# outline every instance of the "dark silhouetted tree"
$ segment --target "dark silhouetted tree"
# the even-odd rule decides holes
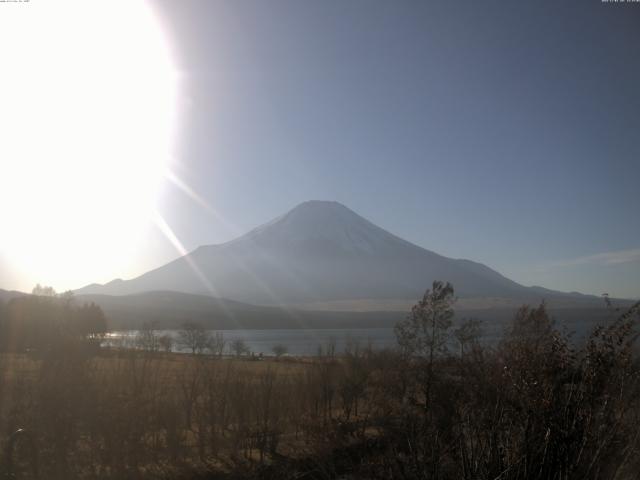
[[[434,377],[434,361],[437,355],[446,353],[449,336],[449,330],[452,324],[454,296],[454,287],[448,282],[434,281],[431,290],[427,290],[420,301],[413,307],[407,318],[396,325],[395,330],[398,342],[406,354],[413,357],[417,357],[422,378],[422,386],[424,398],[424,407],[428,408],[430,401]]]
[[[178,334],[178,343],[184,348],[190,350],[193,354],[202,353],[209,348],[212,342],[211,336],[207,330],[205,330],[204,326],[195,322],[185,322]]]
[[[288,353],[288,350],[286,346],[281,344],[277,344],[272,347],[272,351],[274,355],[278,358],[279,358]]]

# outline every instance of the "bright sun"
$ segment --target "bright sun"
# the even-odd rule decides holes
[[[141,1],[33,1],[26,3],[4,3],[0,16],[0,254],[26,276],[66,288],[102,278],[127,267],[150,224],[162,177],[167,167],[173,133],[176,89],[174,68],[160,28],[148,6]]]

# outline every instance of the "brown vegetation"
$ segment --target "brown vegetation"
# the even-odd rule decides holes
[[[521,308],[498,346],[488,348],[478,343],[479,327],[473,320],[457,326],[451,324],[453,289],[438,282],[397,329],[402,350],[376,351],[352,341],[341,356],[330,343],[317,358],[250,361],[250,357],[226,359],[216,355],[185,355],[139,350],[115,349],[96,352],[76,341],[30,353],[7,353],[0,355],[0,431],[6,436],[22,426],[33,434],[42,478],[59,479],[263,478],[268,479],[392,478],[397,479],[634,479],[640,469],[639,451],[640,395],[637,365],[633,355],[634,327],[639,305],[608,325],[595,329],[584,346],[574,346],[568,334],[555,327],[544,306]],[[14,451],[29,471],[28,447]],[[458,341],[450,352],[448,340]]]

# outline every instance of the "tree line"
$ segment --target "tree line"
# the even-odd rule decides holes
[[[58,295],[51,287],[43,287],[39,285],[34,288],[33,294],[10,299],[5,305],[0,302],[0,351],[9,352],[44,352],[61,346],[69,342],[81,342],[87,345],[99,346],[100,342],[107,331],[107,320],[101,308],[93,303],[78,304],[71,293]]]

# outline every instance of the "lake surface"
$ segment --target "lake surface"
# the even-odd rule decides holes
[[[316,356],[320,347],[326,352],[328,348],[334,348],[337,355],[343,353],[348,345],[362,349],[370,347],[376,350],[397,347],[397,341],[393,327],[380,328],[342,329],[243,329],[215,330],[210,333],[222,333],[226,342],[225,354],[231,354],[229,346],[234,340],[242,339],[253,354],[273,355],[273,347],[277,345],[285,346],[289,355],[296,356]],[[138,334],[138,330],[127,330],[108,333],[103,345],[117,347],[135,348],[135,339]],[[480,343],[489,346],[495,346],[502,337],[506,326],[503,322],[483,322]],[[572,340],[581,343],[590,329],[595,325],[593,321],[581,322],[564,322],[568,330],[574,332]],[[178,330],[154,330],[156,336],[170,335],[174,340],[172,351],[190,353],[189,349],[184,348],[178,344]],[[452,335],[450,349],[456,352],[458,347]],[[452,334],[455,325],[450,332]]]
[[[272,355],[272,350],[275,345],[284,345],[287,349],[289,355],[304,356],[316,355],[320,346],[325,350],[334,344],[336,354],[343,353],[347,345],[358,345],[361,349],[370,346],[374,349],[381,349],[397,346],[396,339],[393,328],[368,328],[366,329],[280,329],[258,330],[216,330],[215,332],[222,333],[227,344],[227,354],[229,344],[236,339],[242,339],[254,354]],[[116,346],[133,347],[138,331],[116,331],[110,333],[104,343],[107,346]],[[187,351],[177,344],[178,332],[174,330],[158,330],[154,332],[157,336],[168,335],[174,338],[173,352]]]

